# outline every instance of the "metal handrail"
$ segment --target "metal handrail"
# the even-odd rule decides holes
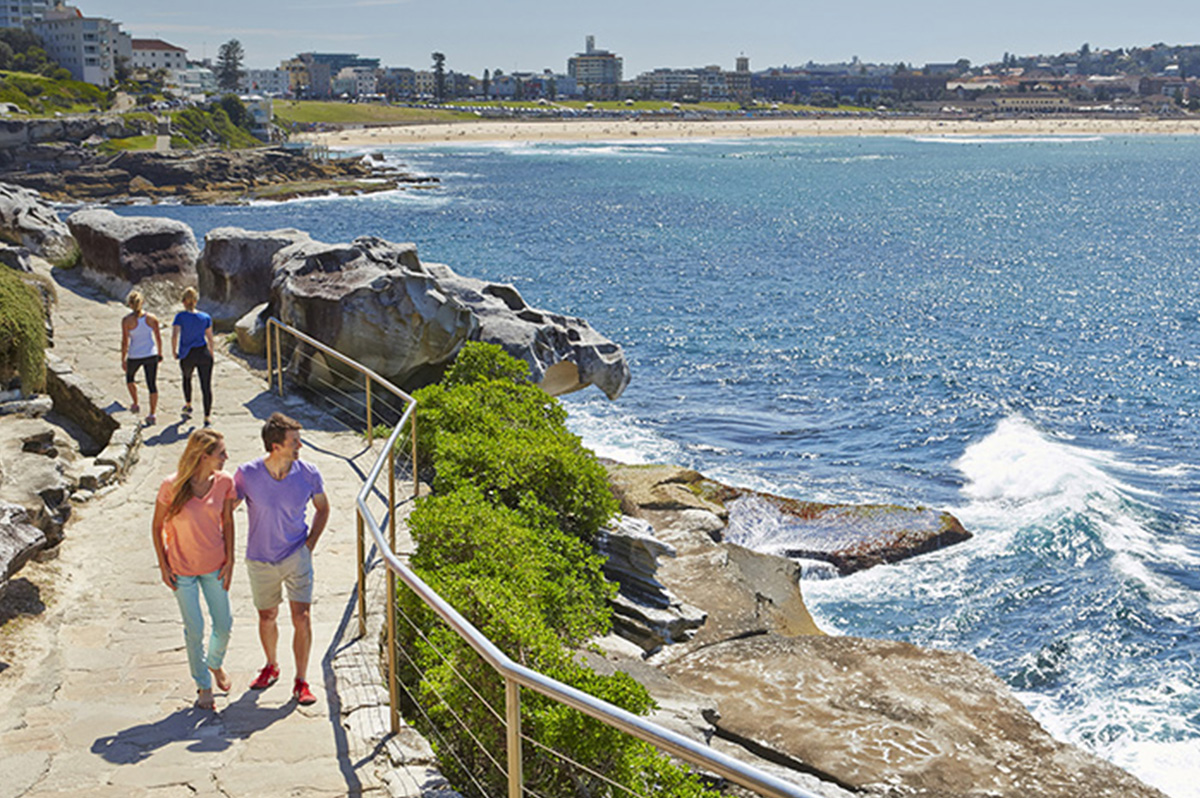
[[[395,592],[391,576],[397,577],[484,659],[505,681],[509,798],[522,798],[524,791],[521,744],[520,687],[527,688],[700,767],[769,798],[821,798],[814,793],[697,742],[515,662],[508,657],[404,563],[395,552],[395,495],[389,490],[389,538],[385,538],[383,530],[367,503],[386,464],[392,477],[394,449],[411,416],[414,435],[414,482],[416,486],[415,425],[416,400],[367,368],[274,318],[268,320],[268,334],[275,325],[277,354],[280,328],[375,380],[409,403],[403,416],[391,432],[378,459],[373,464],[356,499],[360,537],[360,575],[363,571],[362,530],[365,523],[389,572],[389,626],[395,627],[391,615]],[[394,644],[389,641],[389,692],[392,697],[393,732],[399,731],[395,690]],[[360,580],[360,633],[365,633],[363,586]],[[280,362],[280,388],[282,392],[282,366]]]

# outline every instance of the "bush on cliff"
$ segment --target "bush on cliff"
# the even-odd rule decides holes
[[[0,72],[0,102],[10,102],[25,110],[35,114],[50,114],[54,112],[85,111],[108,108],[110,104],[107,93],[93,85],[69,79],[69,73],[65,77],[57,72],[53,77],[17,72]]]
[[[565,413],[556,401],[528,381],[528,369],[493,345],[468,344],[440,384],[417,391],[420,458],[435,471],[434,494],[419,501],[408,522],[417,549],[410,564],[421,577],[510,658],[636,714],[646,714],[654,704],[644,687],[625,675],[601,676],[580,662],[575,652],[592,638],[610,630],[613,586],[605,579],[590,540],[617,508],[600,466],[564,427]],[[492,669],[405,587],[398,588],[400,662],[398,674],[406,694],[405,712],[430,739],[445,773],[462,793],[474,796],[503,794],[507,780],[489,758],[505,748],[505,684]],[[526,689],[522,694],[521,728],[526,736],[643,795],[698,796],[707,794],[698,779],[639,741]],[[536,747],[525,746],[524,774],[529,793],[549,797],[608,794],[604,781]]]
[[[208,112],[195,108],[188,108],[172,114],[172,146],[175,147],[177,141],[187,147],[194,147],[214,145],[230,148],[242,148],[259,146],[263,144],[246,130],[234,124],[223,107],[216,105]]]
[[[0,265],[0,380],[7,381],[14,372],[19,374],[24,392],[42,390],[45,380],[44,350],[46,345],[45,322],[42,302],[36,289],[24,281],[19,274],[6,266]]]

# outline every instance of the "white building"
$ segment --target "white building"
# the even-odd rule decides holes
[[[333,79],[332,91],[335,96],[347,95],[353,97],[377,93],[378,83],[376,69],[362,66],[349,66],[341,69]]]
[[[0,27],[13,28],[21,28],[30,23],[40,20],[51,5],[50,0],[4,0],[0,7]]]
[[[118,23],[106,18],[84,17],[78,8],[60,4],[46,11],[41,20],[29,24],[28,29],[42,39],[48,56],[71,72],[74,79],[105,87],[113,83],[118,58],[132,63],[132,42],[130,37],[121,31]]]
[[[239,97],[249,113],[253,121],[252,133],[262,141],[272,141],[274,131],[273,118],[273,102],[272,98],[256,95]]]
[[[243,71],[239,79],[238,90],[239,94],[251,94],[266,97],[282,97],[291,95],[289,71],[281,69],[248,69]]]
[[[190,67],[180,70],[173,70],[170,75],[170,84],[176,88],[173,93],[195,102],[202,101],[208,96],[217,92],[218,88],[216,77],[211,69],[204,67]]]
[[[178,70],[187,68],[187,50],[158,39],[132,39],[132,66],[136,69],[153,71],[159,69]]]

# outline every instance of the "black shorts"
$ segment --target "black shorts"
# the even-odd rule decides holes
[[[158,364],[161,358],[157,355],[144,358],[127,358],[126,365],[126,383],[133,383],[137,372],[139,368],[144,369],[145,376],[149,393],[157,393],[156,379]]]

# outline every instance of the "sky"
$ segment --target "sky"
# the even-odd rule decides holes
[[[1148,9],[1132,8],[1126,0],[1093,0],[1089,5],[1052,0],[1009,0],[1003,3],[938,0],[859,0],[851,4],[805,0],[609,0],[581,4],[561,0],[245,0],[73,0],[85,15],[112,18],[135,38],[158,38],[187,49],[189,59],[215,58],[221,43],[236,37],[245,49],[245,68],[271,68],[300,52],[350,52],[381,59],[382,65],[429,69],[434,50],[446,54],[446,69],[481,76],[484,70],[565,72],[567,58],[584,49],[585,35],[594,34],[597,47],[622,56],[625,79],[658,67],[696,67],[714,64],[731,70],[738,55],[748,55],[753,70],[776,66],[850,61],[855,55],[865,62],[922,64],[967,59],[976,64],[999,61],[1006,51],[1017,55],[1058,54],[1088,43],[1093,50],[1155,44],[1193,44],[1200,41],[1200,4],[1192,0],[1161,0]]]

